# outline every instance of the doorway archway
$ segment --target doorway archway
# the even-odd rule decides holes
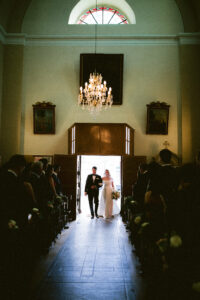
[[[62,166],[61,173],[61,178],[63,185],[63,191],[71,198],[70,206],[71,214],[71,218],[75,220],[77,213],[81,211],[81,156],[89,155],[102,156],[108,156],[106,157],[116,156],[120,157],[121,165],[120,173],[121,177],[121,206],[123,206],[123,202],[124,196],[131,195],[133,183],[136,181],[138,167],[140,163],[146,162],[146,156],[134,156],[134,129],[127,124],[123,123],[75,123],[68,129],[68,155],[54,155],[54,163],[58,164]],[[90,165],[90,171],[92,166]]]
[[[84,196],[85,185],[88,174],[91,174],[91,170],[93,166],[97,166],[97,174],[99,174],[102,178],[104,175],[104,173],[106,169],[108,169],[110,173],[113,180],[115,190],[119,191],[121,196],[121,157],[122,156],[81,156],[81,183],[80,204],[80,208],[81,212],[85,215],[89,215],[90,213],[89,205],[88,200],[88,196]],[[121,208],[121,197],[116,202],[117,207],[118,206],[120,212]],[[102,189],[99,190],[99,191],[99,201],[101,198]]]

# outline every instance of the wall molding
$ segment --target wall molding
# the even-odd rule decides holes
[[[21,33],[7,33],[0,24],[0,40],[3,44],[8,45],[38,46],[85,46],[87,41],[87,46],[93,46],[94,44],[95,36],[91,37],[90,35],[32,35]],[[122,35],[124,36],[116,35],[108,36],[102,35],[98,35],[97,43],[99,46],[103,45],[107,46],[130,45],[190,45],[200,45],[200,33],[181,33],[177,35]]]

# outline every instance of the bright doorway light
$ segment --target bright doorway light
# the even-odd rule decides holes
[[[121,192],[121,156],[92,156],[84,155],[86,156],[81,156],[81,210],[83,214],[89,215],[90,213],[88,198],[88,196],[85,196],[84,193],[86,180],[88,175],[92,173],[92,167],[95,166],[97,167],[97,174],[101,176],[102,178],[104,175],[105,169],[109,170],[114,183],[115,189]],[[121,199],[117,199],[117,204],[119,207],[120,210],[121,208]],[[99,201],[101,197],[101,188],[99,191]]]

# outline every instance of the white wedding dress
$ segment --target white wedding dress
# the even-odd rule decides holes
[[[103,188],[101,194],[98,211],[98,215],[101,216],[103,216],[105,218],[109,218],[113,215],[119,214],[120,210],[116,202],[118,201],[112,199],[112,193],[113,189],[112,184],[112,179],[107,179],[109,180],[103,180]]]

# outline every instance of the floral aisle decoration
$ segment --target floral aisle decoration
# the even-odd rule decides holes
[[[32,213],[38,215],[39,217],[40,213],[40,212],[38,208],[33,208],[32,211]]]
[[[49,209],[53,209],[54,207],[53,203],[51,202],[53,201],[48,201],[47,206]]]
[[[8,221],[8,228],[12,230],[14,230],[19,229],[19,228],[15,220],[11,219]]]
[[[181,237],[177,234],[173,234],[172,236],[171,234],[170,241],[170,247],[174,248],[178,248],[182,245],[182,241]]]
[[[134,220],[134,222],[137,226],[138,225],[140,224],[142,220],[141,216],[136,216]]]
[[[57,195],[55,199],[55,202],[58,206],[58,204],[62,204],[64,202],[61,196]]]

